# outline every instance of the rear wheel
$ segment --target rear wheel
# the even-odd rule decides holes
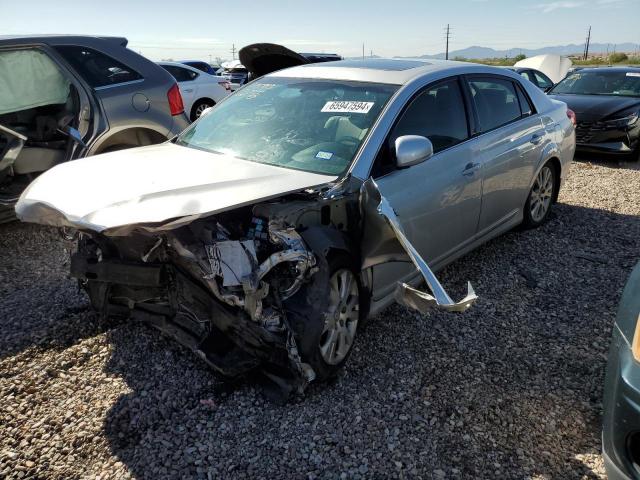
[[[526,202],[524,210],[524,216],[523,225],[527,228],[534,228],[539,226],[548,220],[552,205],[556,192],[556,170],[551,163],[547,163],[542,168],[537,175]]]
[[[191,121],[197,120],[206,109],[214,106],[215,104],[214,100],[205,99],[201,99],[194,104],[192,108],[190,117]]]

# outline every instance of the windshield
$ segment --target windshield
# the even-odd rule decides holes
[[[329,80],[276,78],[265,77],[251,83],[228,98],[182,133],[177,139],[176,144],[229,155],[246,160],[316,173],[340,175],[348,168],[363,141],[382,109],[397,87],[385,85]]]
[[[593,95],[616,95],[623,96],[640,97],[640,69],[636,72],[614,71],[608,71],[604,69],[601,71],[580,71],[570,74],[553,88],[551,93],[560,94]]]

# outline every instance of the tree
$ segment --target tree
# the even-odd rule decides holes
[[[616,53],[614,53],[609,56],[609,62],[612,63],[619,63],[628,60],[628,56],[624,53],[620,52]]]
[[[527,58],[525,54],[519,54],[514,57],[515,62],[517,62],[523,60]]]

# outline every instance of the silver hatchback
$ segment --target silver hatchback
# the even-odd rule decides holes
[[[286,393],[302,390],[311,380],[329,378],[346,362],[362,322],[395,300],[421,311],[434,307],[463,312],[477,297],[469,284],[467,297],[453,302],[433,273],[472,249],[519,224],[534,228],[547,220],[575,151],[573,116],[564,103],[552,100],[513,71],[465,63],[407,60],[358,60],[299,66],[262,77],[229,96],[170,143],[109,154],[56,167],[34,181],[15,207],[23,221],[55,225],[79,232],[77,251],[72,255],[71,273],[87,291],[95,308],[104,314],[143,319],[185,344],[219,372],[233,377],[258,367]],[[415,288],[422,282],[428,285],[427,292]],[[101,182],[83,181],[89,175]]]

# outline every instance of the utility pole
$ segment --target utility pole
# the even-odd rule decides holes
[[[235,44],[232,44],[232,49],[230,51],[232,54],[232,60],[235,60],[235,55],[236,51]]]
[[[374,51],[370,50],[370,57],[373,58],[373,52]]]
[[[365,56],[365,45],[363,42],[362,47],[362,59],[364,62]]]
[[[588,33],[585,45],[584,60],[587,60],[588,58],[589,49],[590,41],[591,26],[589,26]]]
[[[446,31],[446,44],[445,59],[448,60],[449,58],[449,49],[450,31],[450,26],[451,25],[447,24]]]

